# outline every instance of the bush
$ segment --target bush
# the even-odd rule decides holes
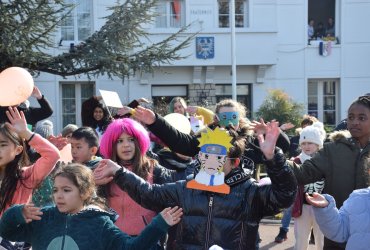
[[[304,110],[304,105],[296,102],[291,99],[288,94],[278,89],[273,89],[269,90],[269,94],[256,113],[255,116],[257,119],[262,118],[266,121],[270,121],[274,119],[278,121],[280,125],[284,123],[290,122],[299,128],[302,117]]]

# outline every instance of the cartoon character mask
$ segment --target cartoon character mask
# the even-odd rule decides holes
[[[207,144],[203,146],[202,146],[198,156],[198,158],[204,170],[207,174],[212,175],[219,173],[221,173],[223,169],[223,167],[226,161],[227,151],[225,147],[219,145],[213,144]]]
[[[238,125],[239,121],[239,113],[237,112],[221,112],[223,113],[218,113],[217,116],[218,117],[220,126],[225,127],[229,126],[230,124],[234,126]]]
[[[201,167],[199,171],[194,180],[189,181],[187,184],[187,188],[196,189],[227,194],[230,192],[230,187],[224,183],[224,176],[223,167],[226,162],[227,158],[227,154],[229,150],[232,146],[231,142],[232,138],[231,137],[226,130],[225,130],[218,127],[214,130],[208,129],[206,133],[202,133],[199,141],[200,151],[198,155],[198,159],[200,163]]]

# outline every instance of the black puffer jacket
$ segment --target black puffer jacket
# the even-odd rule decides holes
[[[131,172],[125,169],[118,170],[114,179],[118,186],[128,193],[136,202],[151,210],[160,211],[166,207],[179,206],[183,208],[184,215],[178,227],[176,241],[176,249],[209,249],[214,243],[225,249],[255,249],[256,237],[259,223],[262,217],[275,214],[281,209],[291,205],[295,197],[297,186],[295,178],[289,167],[285,165],[285,158],[282,153],[277,153],[273,161],[265,162],[273,185],[260,186],[246,175],[240,167],[236,169],[226,176],[226,183],[231,186],[230,194],[224,195],[186,188],[186,180],[162,185],[151,185]]]

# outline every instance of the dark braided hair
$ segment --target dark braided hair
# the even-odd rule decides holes
[[[29,159],[26,152],[26,146],[24,141],[17,133],[10,131],[5,124],[0,124],[0,133],[5,137],[9,139],[11,143],[15,144],[15,146],[23,146],[23,151],[19,154],[10,162],[5,166],[5,173],[1,184],[0,191],[0,213],[4,212],[5,208],[12,204],[11,203],[17,186],[18,180],[22,181],[21,168],[30,164]],[[22,186],[25,183],[21,182]]]
[[[362,96],[358,97],[359,98],[355,100],[350,106],[350,109],[353,105],[358,104],[362,105],[368,108],[369,110],[370,108],[370,95],[366,95]]]
[[[369,109],[370,109],[370,95],[362,95],[364,96],[360,96],[355,102],[355,103],[364,105],[365,106]]]

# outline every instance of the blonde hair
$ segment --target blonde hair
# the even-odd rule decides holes
[[[240,119],[246,117],[247,113],[247,109],[244,105],[239,102],[235,101],[231,99],[226,99],[222,100],[216,104],[215,112],[218,113],[219,113],[219,110],[223,107],[231,107],[236,108],[236,109],[239,114]]]

